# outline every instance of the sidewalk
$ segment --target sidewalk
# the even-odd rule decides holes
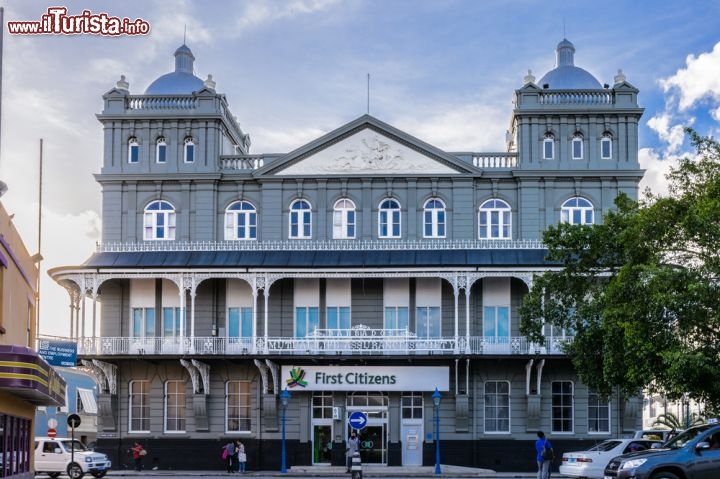
[[[533,479],[537,477],[537,473],[527,472],[496,472],[491,470],[448,465],[441,465],[441,473],[437,476],[433,466],[403,467],[371,466],[363,466],[363,478],[406,477],[417,477],[482,478],[513,479]],[[278,471],[250,471],[240,475],[230,475],[223,469],[204,471],[152,470],[145,470],[138,472],[131,470],[110,470],[107,476],[211,476],[240,477],[244,476],[257,477],[281,477],[285,476],[296,477],[346,477],[350,479],[350,474],[345,473],[345,467],[327,466],[294,466],[287,469],[287,474],[283,474]]]

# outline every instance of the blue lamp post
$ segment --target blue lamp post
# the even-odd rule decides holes
[[[281,473],[284,474],[287,472],[286,465],[286,446],[285,442],[286,434],[285,436],[286,413],[289,400],[291,396],[289,392],[286,387],[280,394],[280,398],[282,410],[282,426],[281,441],[282,445],[281,450]]]
[[[437,387],[436,388],[432,396],[435,412],[435,467],[434,474],[441,474],[440,459],[440,451],[439,428],[439,408],[441,400],[441,395]]]

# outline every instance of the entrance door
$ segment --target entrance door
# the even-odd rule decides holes
[[[332,438],[332,425],[314,424],[313,427],[312,447],[313,453],[313,464],[331,464]]]
[[[422,466],[422,456],[424,432],[423,410],[424,410],[422,393],[418,392],[404,392],[401,397],[401,426],[400,435],[402,446],[402,466]]]
[[[360,430],[356,430],[360,441],[360,448],[361,462],[364,464],[387,464],[387,407],[382,407],[373,406],[355,410],[361,410],[366,414],[368,419],[367,426]],[[353,410],[348,409],[346,423],[348,427],[346,436],[349,437],[350,433],[353,429],[349,425],[349,417]]]

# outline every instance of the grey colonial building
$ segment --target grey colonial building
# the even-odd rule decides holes
[[[175,52],[175,70],[157,79],[141,94],[131,94],[124,77],[103,98],[103,165],[96,179],[102,188],[103,242],[84,265],[52,269],[51,276],[69,291],[73,304],[71,311],[82,362],[99,380],[98,448],[112,454],[114,463],[130,463],[126,450],[136,439],[150,451],[145,466],[205,469],[220,462],[220,446],[233,437],[247,445],[249,469],[279,469],[282,438],[286,437],[287,465],[343,464],[349,427],[361,427],[362,461],[390,466],[433,464],[435,416],[438,412],[443,463],[507,470],[534,469],[532,441],[538,428],[549,434],[559,452],[570,444],[625,434],[641,426],[641,401],[617,395],[606,401],[580,382],[562,348],[573,332],[546,328],[546,341],[535,345],[519,334],[518,307],[536,275],[556,266],[546,262],[541,236],[546,227],[561,222],[598,223],[621,191],[635,198],[642,173],[638,161],[638,92],[619,71],[612,86],[600,84],[590,73],[574,65],[574,46],[565,39],[557,46],[557,66],[536,82],[530,71],[514,95],[505,152],[446,152],[366,114],[287,154],[253,154],[249,135],[242,130],[210,77],[204,81],[193,75],[194,56],[185,44]],[[442,396],[437,412],[431,397],[436,388]],[[279,395],[286,389],[292,395],[284,409]]]

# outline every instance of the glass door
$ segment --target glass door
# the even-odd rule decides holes
[[[313,427],[312,447],[313,453],[313,464],[331,464],[332,444],[332,425],[328,424],[314,424]]]

